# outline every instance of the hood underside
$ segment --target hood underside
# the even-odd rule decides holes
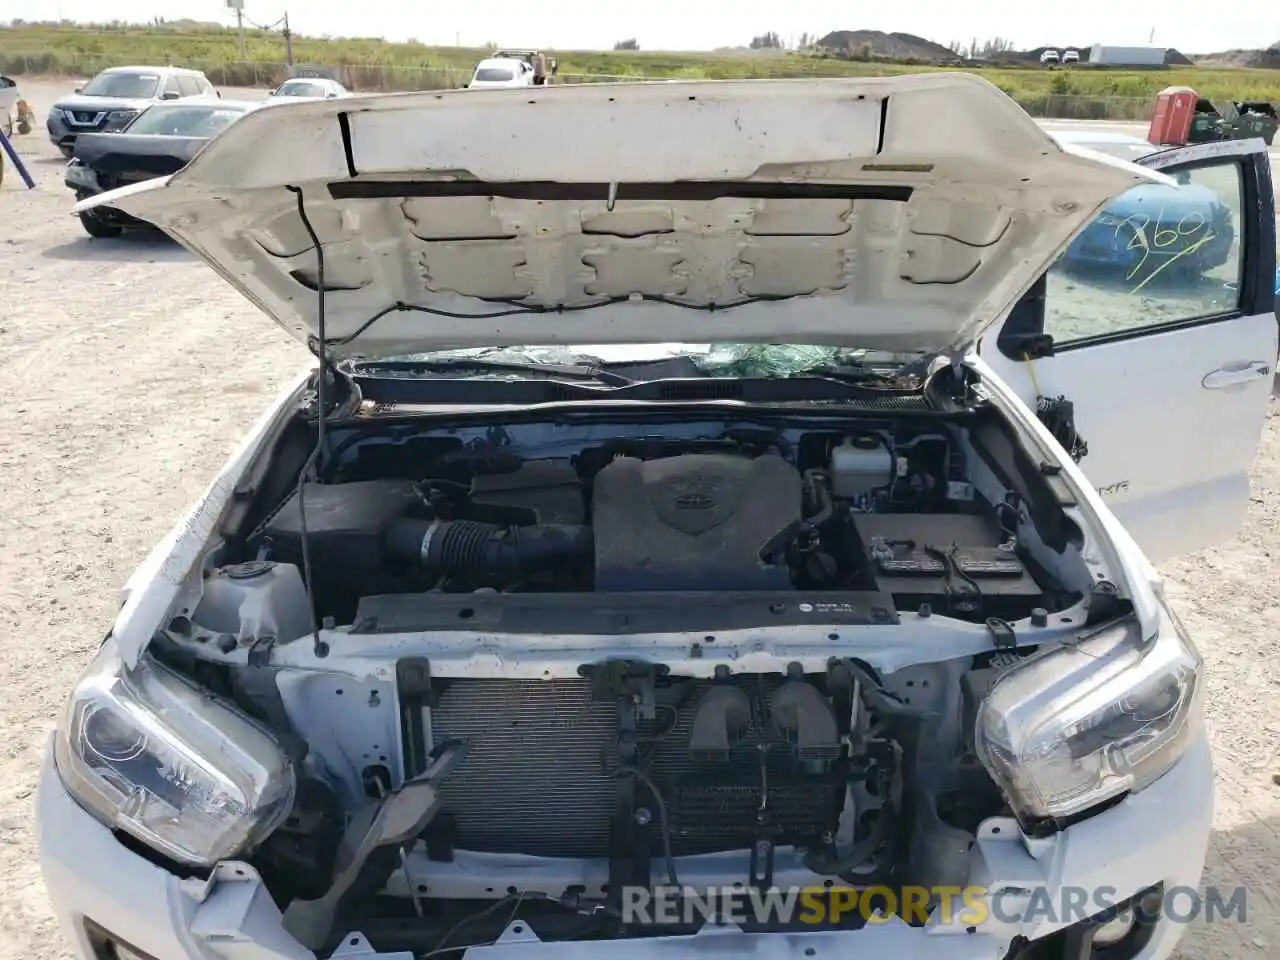
[[[590,85],[356,97],[251,113],[219,134],[181,173],[86,200],[77,210],[108,204],[161,226],[300,340],[313,342],[319,331],[319,265],[311,229],[323,249],[325,334],[331,356],[383,356],[462,347],[545,344],[752,341],[940,351],[962,347],[1005,313],[1106,201],[1142,179],[1171,184],[1167,177],[1054,142],[1015,102],[981,78],[962,73],[887,78]]]

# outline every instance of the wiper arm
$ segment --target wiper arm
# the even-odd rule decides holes
[[[534,375],[540,378],[551,379],[594,380],[612,387],[627,386],[637,382],[615,372],[596,366],[580,364],[563,364],[491,360],[467,357],[455,357],[406,361],[365,362],[358,365],[363,370],[376,370],[410,374],[417,372],[490,372]]]
[[[827,363],[791,373],[791,377],[805,377],[829,379],[842,383],[872,386],[878,385],[886,389],[899,390],[913,390],[919,387],[919,377],[905,370],[897,370],[890,372],[883,372],[859,365],[850,366]]]

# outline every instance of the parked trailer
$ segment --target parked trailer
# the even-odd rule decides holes
[[[1135,46],[1110,46],[1096,43],[1091,49],[1089,60],[1090,65],[1129,66],[1164,66],[1167,48]]]

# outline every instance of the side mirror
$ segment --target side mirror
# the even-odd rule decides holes
[[[558,62],[554,57],[549,62],[549,66],[551,74],[555,75],[558,69]]]
[[[75,87],[73,93],[78,94],[82,93],[83,89],[82,87]]]
[[[171,91],[164,91],[161,96],[161,100],[167,101],[179,99],[181,94]]]

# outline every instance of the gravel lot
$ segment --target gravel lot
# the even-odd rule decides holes
[[[207,481],[275,391],[309,356],[181,250],[154,239],[89,240],[70,213],[71,198],[61,181],[62,162],[43,134],[43,109],[74,84],[26,82],[21,87],[40,115],[40,128],[16,142],[40,188],[27,192],[11,167],[0,190],[0,392],[10,397],[9,426],[0,431],[0,611],[10,626],[0,652],[0,960],[50,960],[68,953],[47,905],[36,859],[33,811],[40,754],[64,697],[104,633],[127,575]],[[1251,512],[1239,538],[1224,547],[1171,564],[1165,570],[1178,609],[1197,638],[1209,665],[1208,713],[1218,763],[1215,829],[1206,883],[1248,887],[1248,921],[1196,926],[1181,953],[1184,960],[1280,956],[1280,788],[1280,627],[1280,409],[1275,402],[1255,470]],[[227,97],[261,97],[262,91],[224,91]]]

